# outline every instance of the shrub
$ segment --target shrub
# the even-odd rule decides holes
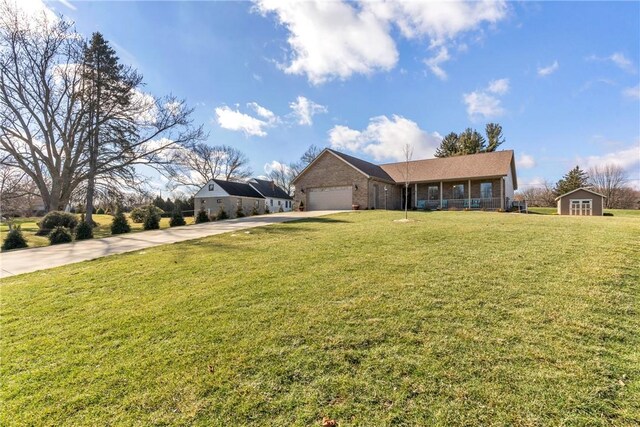
[[[105,210],[102,208],[98,208],[95,212],[96,214],[103,215],[105,214]]]
[[[240,218],[245,217],[245,215],[241,206],[238,206],[236,210],[236,218]]]
[[[130,213],[130,217],[134,223],[142,223],[144,220],[144,209],[140,207],[138,207],[133,209]]]
[[[251,214],[252,216],[257,215],[259,215],[259,210],[257,206],[254,206],[251,212]]]
[[[281,204],[278,210],[278,212],[284,212],[284,210]]]
[[[145,220],[145,216],[148,209],[152,209],[160,217],[164,216],[165,212],[161,209],[154,205],[146,205],[148,206],[138,207],[133,209],[130,214],[130,217],[134,223],[143,223]]]
[[[53,229],[57,227],[64,227],[70,229],[74,229],[77,225],[78,221],[77,217],[73,214],[65,212],[59,211],[51,211],[40,221],[39,225],[40,229],[38,233],[42,230],[43,234],[37,234],[40,235],[47,235]]]
[[[131,229],[127,219],[123,212],[120,210],[118,210],[113,218],[111,226],[111,233],[115,235],[116,234],[120,234],[129,233]]]
[[[72,236],[69,230],[64,227],[58,226],[53,229],[49,235],[49,240],[51,245],[61,244],[68,243],[72,241]]]
[[[603,216],[614,216],[614,214],[610,212],[605,212],[604,211]]]
[[[89,239],[93,238],[92,226],[87,222],[85,220],[84,214],[82,214],[80,222],[76,228],[75,233],[75,240],[82,240]]]
[[[206,211],[202,209],[202,210],[199,211],[195,219],[195,222],[198,223],[202,223],[209,222],[210,220],[208,215]]]
[[[20,226],[16,226],[11,228],[4,240],[1,248],[3,252],[4,251],[21,248],[28,247],[27,242],[22,233]]]
[[[160,228],[160,219],[161,219],[160,215],[153,206],[148,206],[145,210],[145,215],[144,222],[143,226],[144,230],[152,230]]]
[[[171,227],[179,226],[183,226],[187,224],[181,212],[179,211],[175,211],[177,212],[174,212],[171,218],[169,223]]]
[[[265,205],[264,213],[267,214],[271,213],[270,212],[269,207]]]
[[[220,207],[220,209],[217,214],[216,216],[216,220],[224,220],[229,218],[228,214],[226,212],[223,207]]]

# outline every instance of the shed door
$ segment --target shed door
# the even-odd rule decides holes
[[[352,190],[351,185],[347,187],[313,188],[309,190],[309,210],[347,210],[351,209],[352,201]]]
[[[570,199],[570,215],[591,216],[592,214],[592,199]]]

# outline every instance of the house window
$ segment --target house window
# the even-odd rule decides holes
[[[242,199],[240,198],[238,198],[237,203],[238,208],[241,208],[242,206]]]
[[[208,190],[210,191],[214,191],[214,184],[209,184],[208,186]]]
[[[460,184],[456,185],[453,185],[453,199],[464,199],[465,195],[464,184]]]
[[[273,206],[273,199],[270,199],[270,206]]]
[[[281,206],[281,202],[282,201],[278,200],[278,206]]]
[[[439,190],[437,186],[429,186],[428,189],[428,200],[438,200],[439,198]]]
[[[488,182],[483,182],[480,187],[481,193],[481,198],[492,198],[492,183]]]
[[[222,199],[218,199],[215,201],[219,204],[223,203],[222,202]]]

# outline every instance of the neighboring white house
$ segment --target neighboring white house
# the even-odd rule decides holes
[[[194,195],[194,208],[196,212],[203,210],[209,215],[215,215],[223,208],[231,218],[236,217],[236,213],[240,207],[245,215],[249,215],[256,211],[260,214],[265,213],[265,205],[270,212],[288,211],[292,210],[292,198],[285,192],[271,181],[252,179],[249,183],[228,181],[213,179],[206,184]]]
[[[236,213],[240,207],[245,215],[251,214],[255,207],[260,214],[264,213],[264,197],[251,186],[246,183],[226,181],[214,179],[210,181],[199,190],[194,197],[194,208],[196,213],[201,210],[205,211],[210,215],[216,215],[223,208],[231,218],[236,217]]]
[[[292,210],[293,198],[289,195],[272,181],[263,180],[255,178],[249,181],[248,183],[265,198],[265,204],[270,212],[277,212],[282,211],[287,212]]]

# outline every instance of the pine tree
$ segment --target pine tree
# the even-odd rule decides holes
[[[11,228],[7,234],[3,242],[1,249],[3,251],[29,247],[22,233],[19,225],[17,226],[9,227]]]
[[[554,193],[556,197],[569,192],[577,189],[583,187],[587,186],[588,182],[588,174],[577,166],[565,174],[556,184],[554,188]]]
[[[484,137],[478,132],[474,129],[468,128],[459,135],[458,144],[458,154],[462,155],[480,153],[485,151],[486,147],[486,141]]]
[[[502,126],[496,123],[488,123],[485,128],[485,132],[487,137],[488,144],[484,152],[494,152],[499,146],[505,142],[505,139],[502,133]]]
[[[127,219],[123,212],[119,209],[118,209],[112,221],[111,228],[111,233],[115,235],[116,234],[120,234],[129,233],[131,229]]]
[[[141,77],[136,73],[118,63],[119,59],[113,49],[100,33],[95,32],[84,50],[83,73],[84,101],[88,108],[88,161],[86,214],[88,223],[92,224],[93,204],[96,181],[96,176],[101,148],[109,144],[124,147],[127,141],[135,132],[129,119],[121,116],[131,102],[135,87],[140,83]]]
[[[452,156],[457,155],[458,149],[458,136],[455,132],[451,132],[445,136],[442,140],[440,146],[436,150],[435,157],[448,157]]]

